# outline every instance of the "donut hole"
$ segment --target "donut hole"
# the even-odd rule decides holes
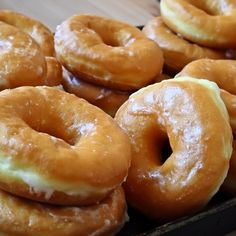
[[[161,152],[160,156],[162,164],[169,158],[172,153],[173,152],[168,138],[167,138],[165,139],[164,140],[162,144],[161,151]]]
[[[88,22],[86,26],[87,26],[87,28],[93,31],[99,36],[103,43],[109,46],[113,47],[117,47],[122,46],[122,42],[119,41],[118,39],[119,38],[115,36],[116,34],[112,28],[110,27],[106,27],[105,25],[101,24],[96,24],[92,22]]]
[[[75,135],[70,135],[66,132],[65,132],[62,130],[55,128],[49,127],[45,128],[47,127],[41,127],[41,129],[37,130],[38,129],[33,129],[40,133],[48,134],[52,139],[54,138],[62,140],[71,146],[74,146],[76,144],[76,140],[74,136]]]
[[[77,131],[73,130],[69,129],[69,127],[66,127],[62,119],[57,115],[50,112],[48,111],[47,113],[47,109],[45,106],[45,113],[46,114],[42,113],[44,115],[39,115],[34,109],[30,109],[28,114],[26,113],[22,116],[21,117],[25,124],[37,132],[51,136],[51,140],[55,140],[52,142],[62,143],[66,143],[72,146],[75,145],[79,137],[77,137],[76,132]]]

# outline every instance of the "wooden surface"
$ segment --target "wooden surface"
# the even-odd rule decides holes
[[[141,25],[145,24],[148,20],[155,16],[159,14],[159,5],[157,0],[40,0],[0,0],[0,9],[8,9],[15,10],[30,16],[41,21],[54,31],[56,26],[62,22],[65,19],[74,14],[79,13],[90,13],[98,15],[111,17],[117,19],[122,20],[131,24],[136,25]]]

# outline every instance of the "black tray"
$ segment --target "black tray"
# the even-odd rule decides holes
[[[159,235],[174,236],[202,236],[207,235],[221,236],[234,230],[236,230],[236,197],[232,197],[220,191],[209,203],[204,209],[204,210],[192,216],[186,217],[181,218],[175,221],[164,224],[158,224],[158,222],[154,222],[146,218],[139,213],[132,209],[128,211],[130,219],[125,225],[121,232],[117,235],[122,236],[155,236]]]

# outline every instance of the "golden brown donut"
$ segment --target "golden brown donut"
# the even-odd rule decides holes
[[[189,76],[201,79],[201,78],[209,80],[215,82],[221,88],[235,95],[236,95],[236,61],[234,60],[217,60],[205,59],[201,59],[192,62],[185,66],[181,72],[180,70],[180,73],[176,75],[176,77],[181,76]]]
[[[55,88],[54,87],[21,87],[10,90],[5,90],[0,93],[0,170],[0,188],[13,194],[38,201],[56,204],[77,205],[87,205],[101,200],[111,191],[116,187],[122,184],[127,175],[128,169],[130,165],[130,144],[127,137],[110,116],[84,100],[65,92]]]
[[[38,43],[42,51],[45,56],[53,56],[54,54],[54,41],[52,32],[43,24],[40,22],[22,14],[13,11],[7,10],[0,10],[0,21],[1,21],[16,27],[28,34]]]
[[[114,235],[123,225],[126,219],[126,208],[125,197],[122,188],[118,187],[111,194],[98,204],[85,207],[62,207],[46,205],[41,204],[12,196],[0,190],[0,213],[1,217],[0,222],[0,230],[4,235],[13,236],[79,236],[77,235],[85,236],[94,235],[99,236],[104,235],[102,236]]]
[[[231,126],[234,132],[236,132],[236,76],[235,78],[236,72],[236,60],[219,60],[201,59],[192,62],[185,66],[180,73],[176,75],[176,77],[183,76],[189,76],[200,79],[206,79],[215,82],[221,89],[221,96],[225,104],[229,114]]]
[[[51,86],[60,85],[62,82],[62,68],[59,62],[55,58],[51,57],[44,57],[37,43],[28,35],[16,28],[10,25],[0,22],[1,31],[0,38],[0,52],[1,50],[0,59],[0,90],[9,88],[13,88],[23,86],[31,86],[44,85]]]
[[[129,93],[107,88],[101,86],[90,84],[92,83],[85,82],[74,76],[69,72],[65,70],[63,70],[63,84],[62,82],[63,87],[67,92],[72,93],[81,98],[83,98],[92,104],[100,108],[107,113],[113,117],[120,106],[128,99],[129,95]]]
[[[236,0],[214,0],[216,1],[208,0],[161,0],[160,5],[161,14],[162,18],[166,25],[174,31],[179,33],[185,38],[191,41],[199,44],[205,46],[219,48],[236,48],[236,36],[235,32],[236,24]]]
[[[122,129],[128,134],[132,147],[132,160],[127,180],[124,184],[126,196],[129,204],[151,218],[161,220],[168,220],[193,213],[205,206],[210,199],[218,190],[225,178],[229,167],[229,163],[232,151],[232,135],[227,111],[221,98],[219,89],[215,83],[205,80],[200,80],[189,77],[183,77],[164,81],[146,87],[131,95],[127,102],[124,103],[118,111],[115,118]],[[172,150],[170,157],[163,163],[161,152],[168,139]]]
[[[60,63],[59,63],[55,57],[45,57],[47,68],[47,72],[44,84],[42,85],[53,86],[61,85],[63,80],[63,76],[62,67]]]
[[[172,72],[178,72],[186,65],[192,61],[202,58],[221,59],[225,58],[226,55],[222,52],[211,49],[194,44],[186,40],[179,35],[170,30],[164,23],[161,17],[157,17],[152,19],[147,23],[143,29],[144,34],[149,38],[155,41],[159,45],[163,52],[165,68]]]
[[[0,90],[7,88],[12,88],[24,85],[30,85],[32,86],[44,84],[44,82],[46,75],[46,65],[45,58],[40,49],[37,43],[28,35],[16,28],[10,25],[0,22],[1,33],[0,38]]]
[[[163,56],[161,50],[156,43],[149,39],[137,28],[128,24],[111,19],[90,15],[76,15],[71,17],[58,26],[55,33],[55,48],[57,57],[60,63],[75,76],[92,83],[110,88],[121,90],[134,90],[149,84],[161,72],[163,64]]]

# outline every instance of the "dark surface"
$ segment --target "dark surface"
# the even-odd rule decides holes
[[[230,232],[236,229],[236,198],[231,197],[221,192],[216,195],[202,211],[192,216],[179,219],[175,221],[164,224],[161,224],[157,222],[154,222],[146,218],[139,213],[132,209],[128,212],[130,219],[122,230],[118,235],[121,236],[131,236],[135,235],[144,236],[154,236],[158,235],[175,236],[189,236],[187,235],[196,236],[207,236],[209,235],[220,236]]]

